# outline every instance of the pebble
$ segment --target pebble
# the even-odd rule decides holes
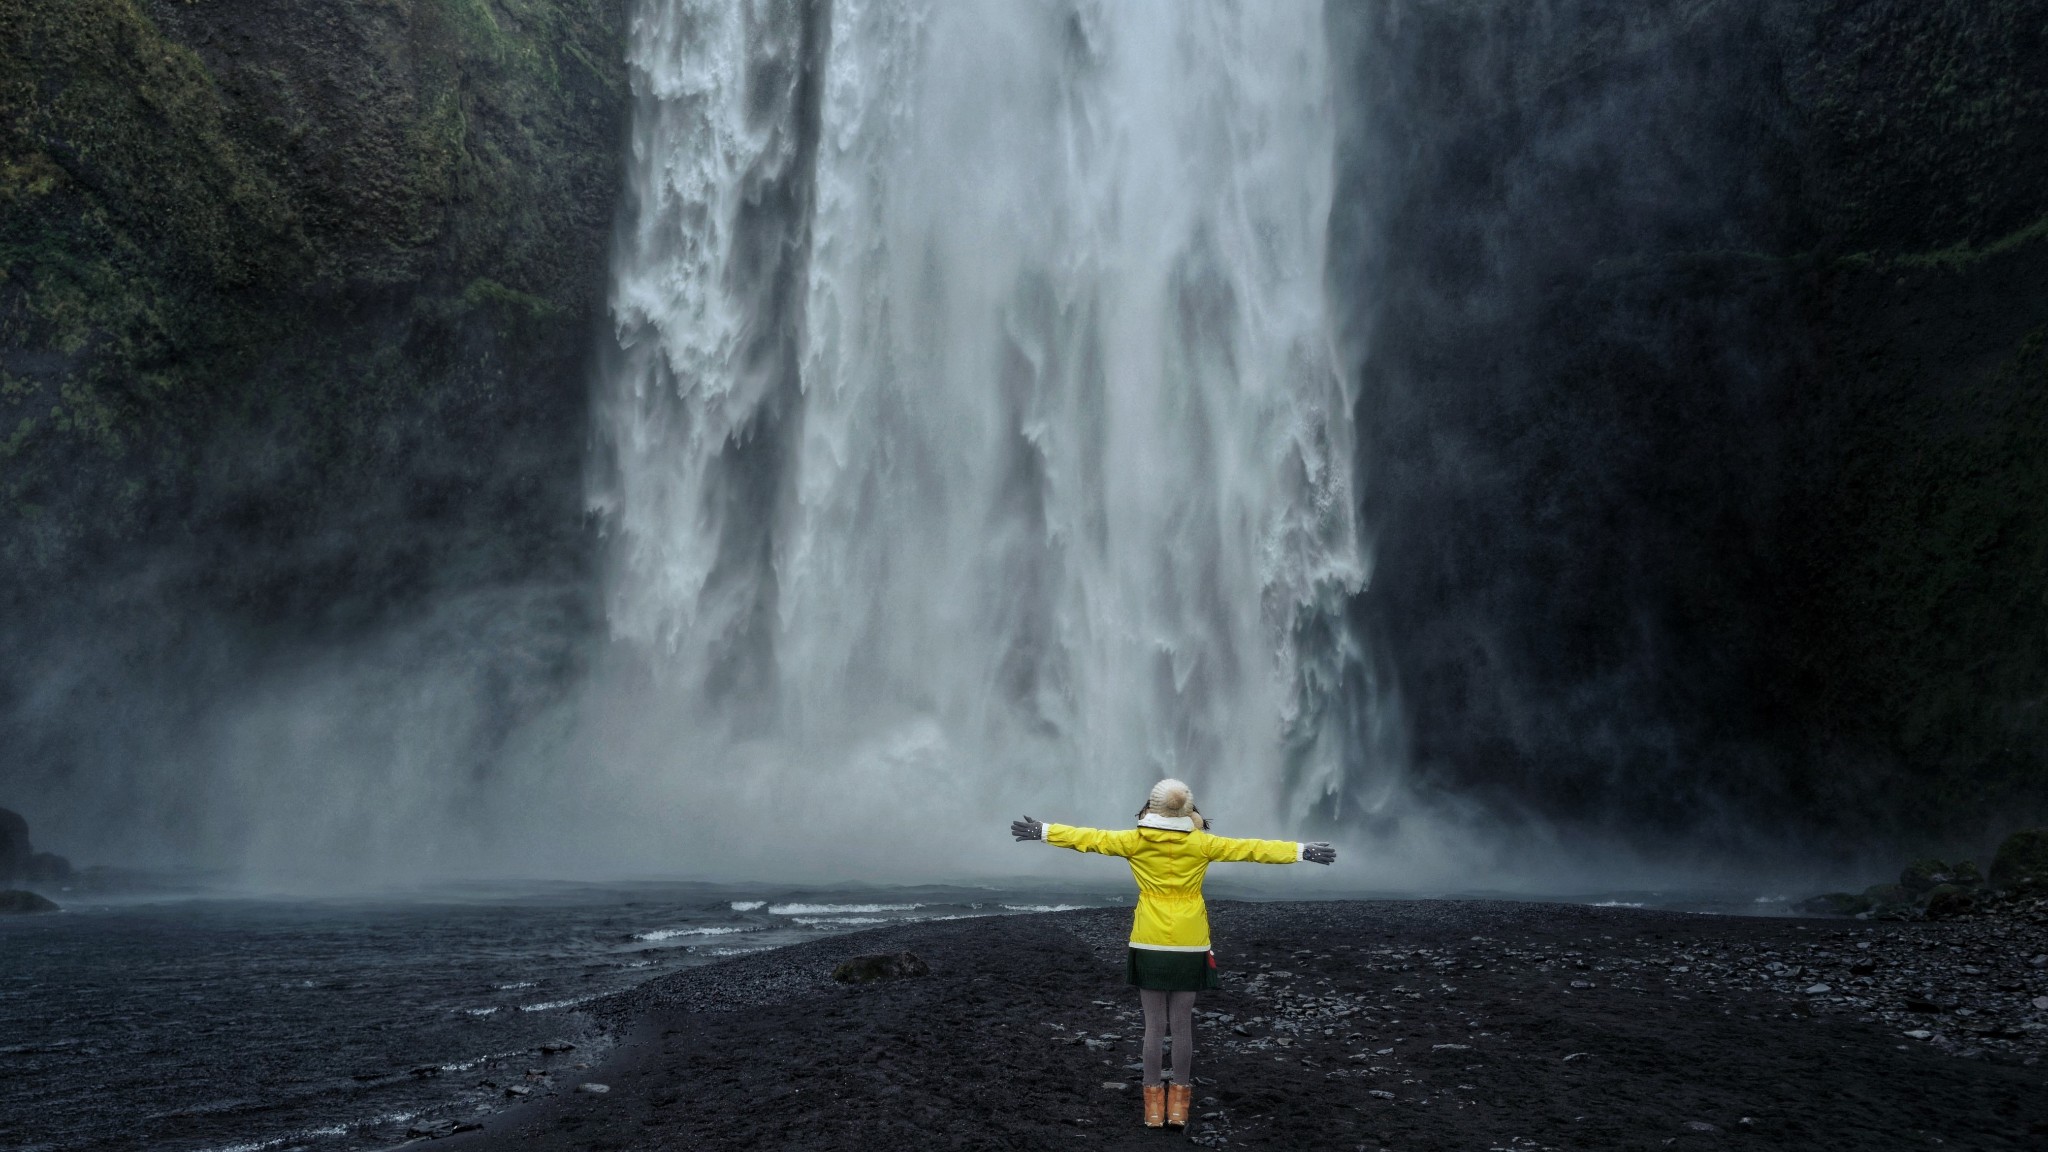
[[[1684,1126],[1688,1131],[1703,1133],[1712,1133],[1721,1131],[1718,1127],[1708,1122],[1695,1120],[1686,1122]]]
[[[610,1086],[601,1083],[588,1082],[577,1085],[576,1092],[602,1096],[610,1091]]]
[[[1934,1035],[1931,1031],[1923,1029],[1915,1029],[1904,1032],[1903,1035],[1916,1040],[1925,1040],[1929,1039]]]
[[[1805,994],[1810,995],[1823,995],[1832,991],[1831,986],[1825,983],[1816,983],[1804,989]]]
[[[1104,1081],[1100,1087],[1107,1090],[1121,1091],[1126,1090],[1128,1086],[1126,1082],[1120,1081]]]

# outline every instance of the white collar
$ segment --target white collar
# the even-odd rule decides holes
[[[1167,817],[1148,812],[1138,819],[1138,826],[1158,829],[1190,832],[1194,830],[1194,822],[1192,817]]]

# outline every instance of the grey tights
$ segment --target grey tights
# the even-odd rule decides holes
[[[1192,1010],[1198,993],[1190,991],[1173,992],[1139,989],[1145,1018],[1145,1027],[1142,1052],[1144,1085],[1161,1083],[1162,1040],[1167,1028],[1170,1013],[1173,1043],[1173,1079],[1178,1084],[1191,1084],[1192,1044]]]

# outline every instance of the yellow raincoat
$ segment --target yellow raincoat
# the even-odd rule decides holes
[[[1224,838],[1193,827],[1193,820],[1146,815],[1134,829],[1106,830],[1045,823],[1043,841],[1054,846],[1126,858],[1140,890],[1129,945],[1134,948],[1167,951],[1206,952],[1210,950],[1209,927],[1201,888],[1207,868],[1211,862],[1247,861],[1276,864],[1292,863],[1301,858],[1301,844],[1289,841]]]

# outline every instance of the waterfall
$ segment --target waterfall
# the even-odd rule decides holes
[[[882,840],[956,820],[997,827],[1019,811],[1068,820],[1125,819],[1160,774],[1184,775],[1231,832],[1281,834],[1283,822],[1371,807],[1391,784],[1391,710],[1346,608],[1368,580],[1369,551],[1356,515],[1352,386],[1332,355],[1323,281],[1334,131],[1319,4],[1265,0],[639,0],[631,43],[637,102],[612,301],[620,345],[599,391],[593,503],[609,533],[608,615],[616,649],[632,653],[645,681],[607,723],[636,731],[611,748],[678,802],[691,836],[711,851],[743,841],[774,808],[849,815]]]

